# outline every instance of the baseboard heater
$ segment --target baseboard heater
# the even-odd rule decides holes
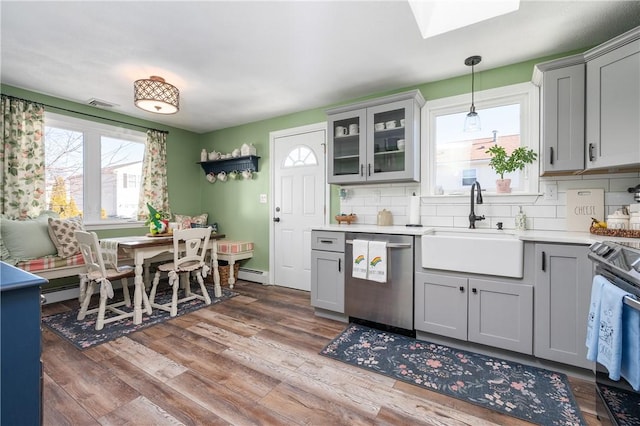
[[[239,269],[238,276],[239,279],[249,281],[255,282],[263,284],[267,284],[268,279],[268,275],[266,271],[252,269],[240,267]]]

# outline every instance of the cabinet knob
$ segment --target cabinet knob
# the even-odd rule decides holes
[[[464,286],[460,286],[459,289],[460,292],[464,293]]]
[[[474,288],[472,289],[472,293],[477,294],[477,290],[478,289]]]
[[[280,222],[280,218],[278,217],[274,217],[273,220],[273,222]]]

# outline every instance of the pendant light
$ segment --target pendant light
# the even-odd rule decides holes
[[[146,111],[162,114],[175,114],[179,109],[179,90],[174,86],[165,82],[164,78],[157,76],[152,76],[148,79],[142,79],[134,82],[134,102],[136,106]]]
[[[466,59],[464,63],[468,66],[472,66],[472,101],[470,111],[465,118],[464,129],[465,132],[473,132],[481,130],[480,119],[475,110],[474,99],[474,66],[481,62],[481,56],[471,56]]]

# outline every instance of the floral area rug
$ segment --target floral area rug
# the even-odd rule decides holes
[[[83,350],[88,348],[120,337],[139,330],[162,322],[171,319],[169,312],[154,308],[151,315],[144,313],[142,323],[138,325],[134,325],[131,318],[127,318],[106,324],[102,330],[95,330],[95,325],[97,314],[87,315],[84,320],[76,320],[80,308],[43,317],[42,322],[53,331],[70,342],[79,349]],[[206,285],[211,299],[211,305],[206,305],[204,301],[197,299],[178,304],[177,317],[186,314],[207,306],[211,306],[239,295],[231,290],[223,288],[221,298],[214,298],[213,285]],[[156,303],[166,303],[171,300],[172,292],[168,286],[162,286],[162,290],[156,294]],[[108,302],[117,301],[118,293],[122,301],[122,292],[117,292],[113,299]],[[97,303],[99,295],[95,294],[92,299],[92,303]],[[106,310],[105,319],[114,314]],[[130,286],[131,297],[133,300],[133,286]],[[120,307],[124,310],[129,308]]]
[[[617,420],[620,426],[640,426],[640,396],[636,393],[624,390],[619,388],[608,386],[598,383],[598,391],[603,398],[609,410]]]
[[[564,374],[436,344],[370,328],[362,325],[350,324],[343,332],[322,350],[321,354],[352,365],[377,372],[401,381],[409,383],[512,416],[542,425],[586,425],[573,396],[567,378]]]

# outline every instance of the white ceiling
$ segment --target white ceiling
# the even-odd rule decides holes
[[[1,21],[1,83],[82,103],[94,98],[117,104],[113,111],[200,133],[333,104],[384,91],[397,89],[470,73],[463,59],[476,54],[484,57],[476,72],[544,56],[599,44],[640,24],[640,1],[522,1],[518,11],[429,39],[422,39],[407,1],[163,1],[145,2],[51,1],[43,2],[3,0],[0,5]],[[181,90],[180,111],[175,115],[163,116],[142,111],[133,105],[133,80],[158,75]]]

